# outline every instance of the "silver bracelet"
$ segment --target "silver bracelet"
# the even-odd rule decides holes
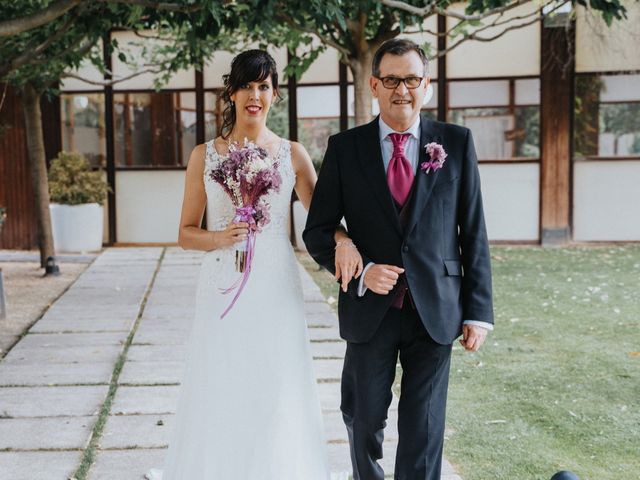
[[[337,241],[336,244],[335,249],[336,249],[341,246],[348,246],[358,249],[352,241]]]

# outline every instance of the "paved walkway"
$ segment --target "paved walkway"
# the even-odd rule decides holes
[[[0,478],[8,480],[66,480],[79,471],[77,478],[95,480],[140,480],[148,468],[161,466],[174,416],[185,351],[185,342],[193,313],[200,254],[174,248],[107,249],[11,350],[0,364]],[[345,345],[338,335],[337,320],[309,275],[301,268],[308,324],[327,434],[332,472],[350,470],[347,438],[339,411],[339,381]],[[397,399],[393,400],[384,447],[385,457],[382,463],[388,475],[392,473],[396,440]],[[445,461],[443,480],[462,480]],[[83,461],[88,470],[77,470]],[[101,416],[106,421],[95,424]]]

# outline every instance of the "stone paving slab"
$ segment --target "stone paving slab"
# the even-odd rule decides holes
[[[313,358],[315,359],[334,358],[343,359],[345,355],[346,351],[346,342],[342,341],[337,342],[311,342],[311,350]]]
[[[342,341],[339,334],[339,330],[336,325],[335,327],[314,327],[308,328],[309,337],[311,341],[323,341],[327,340],[334,341]]]
[[[117,389],[114,401],[111,410],[111,414],[156,414],[175,413],[180,388],[177,384],[176,386],[121,386]]]
[[[37,369],[31,364],[6,364],[4,362],[0,364],[0,386],[38,386],[84,384],[102,384],[107,385],[110,381],[113,371],[114,363],[88,363],[66,364],[51,364],[37,365]],[[0,410],[3,405],[0,401]]]
[[[87,319],[116,318],[133,316],[137,315],[139,308],[139,302],[143,299],[141,294],[139,300],[126,303],[114,301],[108,304],[106,300],[80,305],[76,303],[62,305],[57,303],[50,307],[43,318],[56,319],[65,319],[71,316],[81,316]]]
[[[174,424],[174,414],[151,414],[149,415],[125,415],[109,416],[100,443],[101,449],[150,448],[158,448],[167,446],[170,434]]]
[[[143,289],[147,287],[153,270],[151,267],[141,272],[139,271],[131,272],[132,275],[122,276],[122,271],[124,267],[118,267],[118,269],[113,271],[108,271],[102,267],[101,271],[90,271],[77,280],[74,285],[79,288],[100,288],[106,290],[114,289],[118,291],[122,291],[130,289]]]
[[[186,345],[136,345],[134,344],[130,346],[127,355],[127,360],[129,361],[164,362],[181,362],[185,360],[186,352]]]
[[[181,288],[166,288],[166,292],[157,291],[155,286],[152,294],[148,297],[147,306],[157,308],[172,306],[180,306],[187,309],[191,309],[195,304],[196,297],[195,293],[196,286],[189,285]]]
[[[94,332],[111,332],[120,331],[129,332],[136,320],[136,314],[131,314],[130,316],[123,318],[108,317],[102,318],[78,318],[71,315],[64,319],[60,319],[44,318],[39,321],[30,329],[29,333],[49,333],[70,332],[83,333]]]
[[[20,342],[20,346],[26,348],[34,348],[54,346],[67,347],[77,346],[112,345],[123,345],[128,335],[124,332],[103,332],[101,333],[52,333],[34,334],[30,333],[24,336]]]
[[[181,328],[168,328],[160,330],[153,325],[142,322],[138,328],[134,337],[132,345],[142,344],[163,345],[185,345],[187,341],[189,333],[189,330],[186,324],[181,326]]]
[[[171,306],[194,307],[197,290],[197,284],[192,282],[176,284],[174,280],[166,282],[166,285],[156,279],[153,290],[150,293],[148,299],[148,305],[165,306]]]
[[[174,305],[148,305],[145,309],[143,319],[188,319],[194,316],[195,312],[195,305],[186,306],[172,304]]]
[[[95,462],[90,471],[88,476],[88,480],[142,480],[145,472],[152,468],[161,468],[166,453],[166,449],[136,449],[134,450],[101,450],[97,452]]]
[[[9,417],[41,417],[64,416],[88,416],[97,414],[107,394],[108,386],[67,386],[61,387],[57,386],[47,387],[6,387],[0,388],[0,416]]]
[[[326,313],[307,313],[306,316],[307,326],[311,328],[324,327],[329,327],[338,328],[338,320],[332,312],[330,314]]]
[[[49,449],[82,449],[86,447],[90,438],[93,427],[98,416],[81,416],[76,417],[26,418],[16,418],[10,419],[0,418],[0,449],[28,450]],[[2,474],[0,469],[0,478],[4,478]]]
[[[314,315],[328,315],[337,321],[337,318],[330,306],[325,302],[311,302],[309,303],[305,303],[305,314],[313,316]]]
[[[159,361],[126,361],[118,380],[119,385],[156,385],[179,384],[183,377],[185,363],[181,361],[173,361],[169,362]]]
[[[10,364],[18,364],[27,365],[81,363],[85,362],[92,363],[106,362],[114,364],[122,350],[122,345],[76,345],[72,346],[58,345],[54,345],[35,347],[31,347],[20,342],[5,357],[3,363]],[[62,365],[58,368],[64,368]]]
[[[304,299],[305,303],[325,303],[325,301],[324,297],[320,291],[311,290],[311,291],[308,290],[303,292]]]
[[[169,277],[163,278],[164,277],[156,278],[152,295],[168,294],[175,289],[182,292],[183,295],[193,295],[194,300],[197,289],[197,276],[193,278],[177,278]],[[156,285],[158,289],[156,294]]]
[[[80,462],[82,455],[82,450],[75,451],[62,451],[16,452],[0,452],[0,470],[3,480],[66,480],[73,474]]]
[[[318,381],[333,380],[339,381],[341,379],[343,366],[343,359],[333,359],[331,360],[314,360],[313,365],[316,377]]]
[[[182,330],[186,332],[190,331],[193,321],[193,316],[187,316],[176,318],[150,318],[143,315],[141,321],[134,337],[135,338],[142,329],[151,328],[159,332],[163,332],[169,330]]]
[[[83,307],[85,306],[91,308],[92,305],[113,305],[117,306],[125,304],[129,304],[137,305],[141,297],[144,293],[145,287],[139,285],[135,287],[127,288],[111,287],[107,288],[98,286],[93,287],[73,285],[56,303],[56,309]]]

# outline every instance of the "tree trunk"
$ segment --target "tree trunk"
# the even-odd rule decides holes
[[[23,104],[25,116],[26,135],[30,173],[36,205],[36,211],[38,230],[38,240],[40,251],[40,259],[41,267],[45,268],[47,257],[54,257],[54,248],[49,205],[50,201],[48,184],[48,180],[40,104],[40,93],[30,84],[26,84],[23,90]]]
[[[372,96],[369,84],[373,54],[372,50],[367,50],[358,54],[358,57],[350,59],[349,64],[354,80],[354,97],[355,103],[354,107],[355,113],[355,125],[361,125],[370,122],[372,118],[371,106],[372,102]]]

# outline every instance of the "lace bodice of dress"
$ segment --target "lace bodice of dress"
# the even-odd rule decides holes
[[[259,236],[265,236],[271,234],[288,235],[291,194],[295,183],[295,173],[292,167],[290,141],[282,139],[276,155],[279,162],[279,170],[282,178],[282,182],[279,191],[270,193],[266,199],[270,205],[270,221],[263,229]],[[235,215],[235,207],[229,196],[219,184],[210,177],[210,172],[222,158],[215,149],[214,140],[210,140],[206,145],[204,176],[204,181],[207,200],[207,230],[224,230]]]

